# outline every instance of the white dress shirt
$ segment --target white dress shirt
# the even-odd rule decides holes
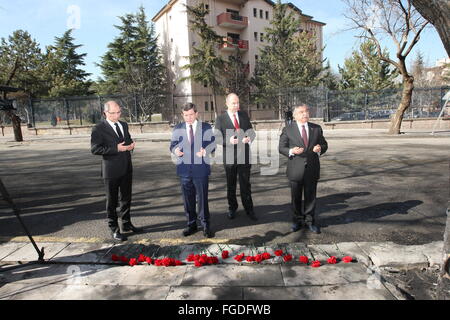
[[[107,121],[113,129],[114,131],[117,135],[119,138],[119,136],[116,129],[115,123],[107,119],[106,119]],[[122,125],[118,120],[117,122],[115,122],[119,125],[118,126],[122,133],[122,134],[124,138],[124,130]]]
[[[231,121],[233,124],[234,126],[234,116],[232,112],[231,114],[231,112],[227,110],[227,112],[231,120]],[[236,111],[235,113],[238,124],[240,125],[239,116],[238,117],[238,112]]]
[[[309,142],[309,131],[308,122],[304,123],[303,123],[296,121],[300,134],[303,140],[303,133],[302,126],[305,126],[305,128],[308,140]],[[289,157],[294,156],[293,152],[293,148],[289,150]],[[320,153],[319,154],[320,156]]]
[[[196,127],[197,129],[198,120],[195,120],[192,125],[193,131],[193,135],[195,138]],[[186,125],[186,131],[188,139],[189,142],[192,143],[190,140],[190,136],[189,129],[190,131],[190,126],[187,122]]]

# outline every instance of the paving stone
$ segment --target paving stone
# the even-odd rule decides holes
[[[3,259],[2,261],[38,261],[38,254],[32,244],[29,243],[14,252]],[[52,258],[62,250],[70,244],[68,243],[46,242],[36,243],[36,244],[41,251],[44,247],[44,260],[48,261]]]
[[[435,241],[437,242],[433,242],[419,246],[418,250],[427,257],[429,264],[430,267],[440,265],[438,266],[442,265],[444,260],[443,241]]]
[[[428,259],[421,251],[421,246],[404,246],[396,244],[392,242],[387,242],[373,243],[363,242],[358,244],[363,251],[369,256],[374,265],[380,268],[387,267],[391,267],[403,269],[407,269],[424,267],[428,267]]]
[[[366,281],[371,274],[368,271],[366,267],[356,263],[341,263],[343,262],[334,265],[326,264],[316,268],[305,265],[281,265],[281,270],[285,286],[298,286],[321,285],[329,285],[346,284],[352,282]]]
[[[39,283],[29,284],[17,284],[8,284],[1,288],[0,289],[0,299],[3,300],[51,300],[60,293],[64,286],[60,285],[44,284]]]
[[[127,276],[127,271],[129,271],[130,266],[116,266],[94,265],[76,265],[68,267],[68,271],[72,273],[73,276],[67,281],[68,284],[77,285],[113,285],[126,284],[126,282],[123,282],[123,278]]]
[[[242,294],[242,288],[238,287],[213,287],[215,286],[201,287],[182,286],[178,287],[173,287],[171,288],[167,297],[167,300],[241,300]]]
[[[46,284],[56,282],[64,282],[72,276],[72,272],[68,272],[68,266],[61,265],[41,264],[32,264],[28,265],[22,266],[21,267],[6,271],[0,272],[0,283],[33,284],[40,284],[38,283]]]
[[[71,286],[67,286],[61,289],[60,293],[51,298],[55,300],[164,300],[168,294],[171,286],[165,286],[163,285],[155,287],[147,286],[140,286],[136,285],[130,286],[120,285],[122,286],[108,285],[98,285],[94,286],[86,285],[73,285]]]
[[[81,263],[95,263],[101,260],[105,255],[114,246],[113,244],[91,243],[72,243],[66,247],[60,252],[50,260],[56,262]]]
[[[21,248],[25,246],[28,243],[22,242],[10,242],[6,243],[1,243],[0,246],[0,261],[4,259],[9,255]]]
[[[343,243],[338,243],[335,245],[339,248],[338,249],[342,256],[350,256],[355,259],[359,262],[364,264],[367,266],[371,264],[369,257],[358,245],[358,243],[352,242],[341,242]]]
[[[266,266],[256,265],[249,266],[243,265],[212,265],[198,268],[189,265],[188,268],[181,284],[181,286],[250,286],[254,285],[273,286],[282,286],[284,285],[279,266],[275,265],[264,265]]]
[[[319,286],[295,287],[247,287],[243,289],[244,300],[395,300],[391,293],[383,287],[379,289],[370,289],[363,283],[350,283],[352,284]]]
[[[159,267],[151,265],[136,265],[138,266],[129,267],[126,269],[124,269],[124,275],[119,283],[121,285],[137,285],[160,286],[168,285],[169,286],[178,286],[180,285],[188,267],[186,266],[163,267]]]

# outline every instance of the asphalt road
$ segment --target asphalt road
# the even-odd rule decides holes
[[[303,230],[291,234],[290,192],[285,174],[285,158],[278,156],[276,139],[271,143],[261,139],[254,147],[260,157],[258,163],[252,166],[251,181],[256,214],[260,218],[256,223],[247,218],[239,200],[238,217],[229,221],[226,216],[227,208],[224,166],[215,163],[210,180],[210,199],[211,225],[216,237],[210,241],[259,245],[290,242],[327,243],[350,241],[393,241],[400,244],[421,244],[443,239],[449,188],[449,157],[450,135],[432,137],[428,134],[392,137],[367,133],[361,136],[356,129],[352,134],[341,136],[325,131],[330,150],[321,158],[322,170],[318,188],[317,219],[323,234],[316,235]],[[100,158],[90,154],[89,136],[49,137],[35,138],[22,143],[16,143],[4,138],[0,142],[0,176],[17,205],[21,208],[23,219],[33,235],[41,239],[55,240],[69,238],[85,241],[110,241],[105,215],[104,191],[100,173]],[[142,241],[167,245],[203,241],[201,232],[186,238],[180,234],[185,224],[179,181],[175,174],[175,167],[170,158],[167,141],[151,141],[148,135],[135,135],[137,146],[133,157],[134,169],[132,219],[134,224],[145,228],[143,233],[130,236],[131,241]],[[25,235],[16,218],[0,198],[0,241]],[[267,149],[272,149],[272,153],[266,153]]]

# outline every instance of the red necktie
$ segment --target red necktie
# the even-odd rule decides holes
[[[194,138],[193,129],[192,125],[189,125],[190,129],[189,132],[190,144],[193,144],[194,142]]]
[[[234,119],[234,124],[235,130],[238,130],[240,128],[239,125],[238,120],[237,122],[236,114],[233,115]]]
[[[304,144],[305,144],[305,148],[309,147],[308,146],[308,137],[306,132],[305,125],[302,125],[302,136]]]

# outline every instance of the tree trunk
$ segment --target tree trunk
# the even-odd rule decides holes
[[[401,125],[405,111],[410,107],[411,103],[414,86],[414,78],[410,76],[404,76],[402,96],[400,104],[396,112],[394,117],[391,121],[390,127],[388,133],[391,134],[400,134]]]
[[[11,124],[12,123],[15,140],[15,141],[19,142],[23,141],[23,138],[21,128],[21,118],[16,115],[15,115],[13,111],[9,110],[7,110],[6,113],[11,120]]]
[[[449,56],[450,56],[450,1],[446,0],[412,0],[413,5],[422,16],[432,24],[433,24],[437,31]]]

